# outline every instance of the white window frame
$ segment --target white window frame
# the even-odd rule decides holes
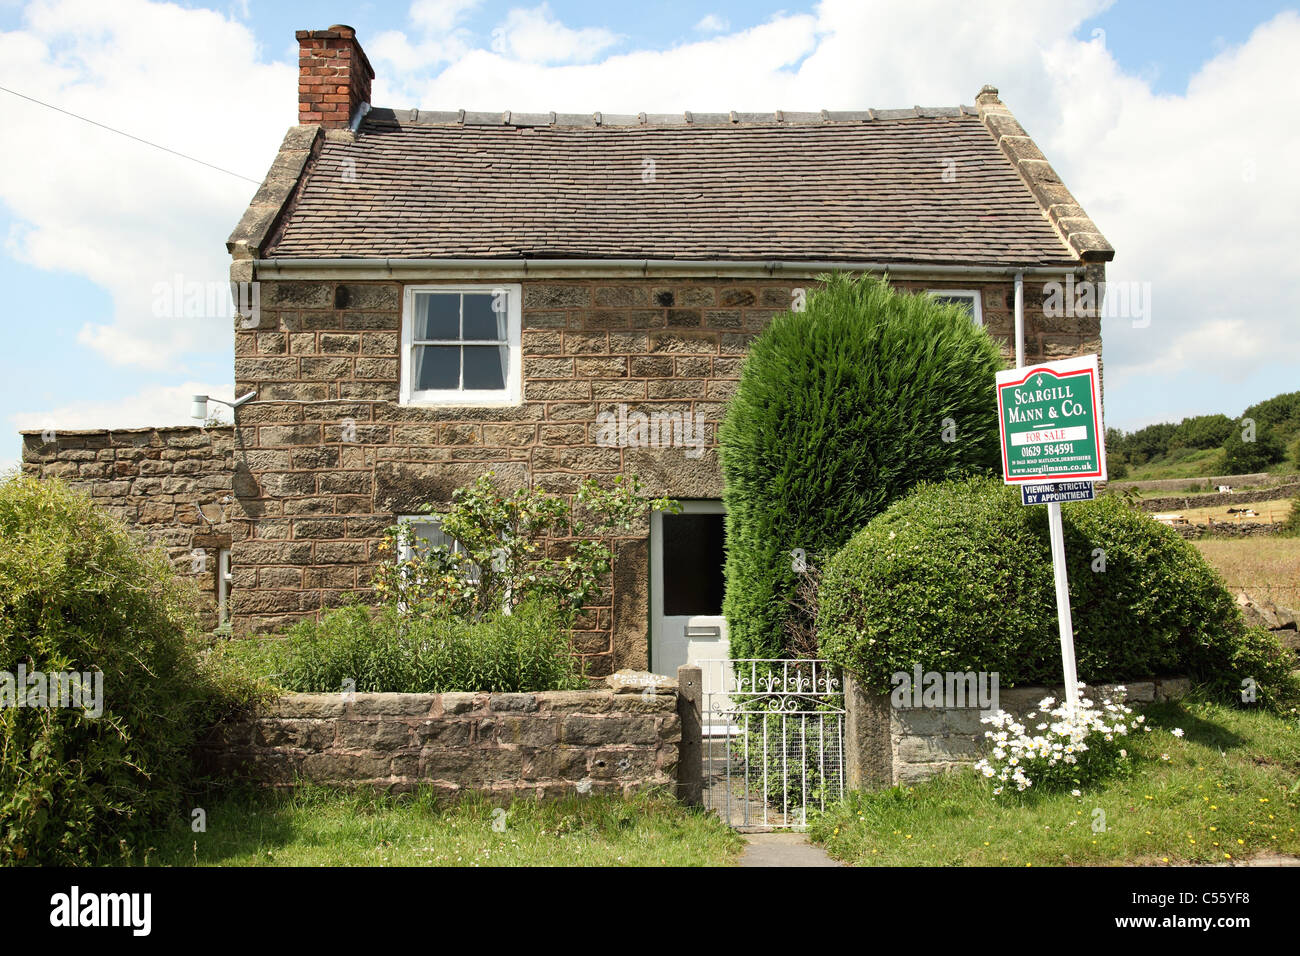
[[[455,284],[409,285],[405,287],[403,301],[400,370],[400,401],[402,405],[512,406],[520,404],[522,399],[521,311],[522,289],[521,284],[496,283],[492,284]],[[504,388],[499,390],[431,389],[413,389],[412,349],[419,344],[414,338],[415,301],[417,295],[426,293],[481,294],[505,292],[507,296],[507,343],[509,351],[509,365]],[[464,339],[457,342],[428,340],[435,343],[464,345]]]
[[[222,547],[218,552],[217,584],[218,588],[218,624],[223,625],[230,622],[230,615],[229,600],[232,583],[231,562],[231,549]]]
[[[399,561],[406,562],[416,556],[409,540],[413,525],[421,524],[433,526],[437,531],[447,537],[442,528],[441,516],[434,514],[424,514],[420,515],[400,515],[397,522],[402,529],[399,535]],[[462,545],[455,538],[450,538],[452,553],[461,553]],[[469,578],[470,583],[477,583],[477,578]]]
[[[982,306],[982,296],[978,290],[964,289],[927,289],[926,292],[931,295],[958,298],[968,298],[973,302],[972,317],[976,325],[983,327]]]

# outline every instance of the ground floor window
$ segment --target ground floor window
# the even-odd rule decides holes
[[[227,547],[218,551],[217,586],[218,612],[218,625],[228,624],[230,620],[230,594],[232,581],[231,566],[231,551]]]

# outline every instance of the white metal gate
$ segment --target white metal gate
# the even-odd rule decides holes
[[[704,802],[730,825],[740,829],[806,828],[809,809],[821,809],[844,796],[844,694],[837,672],[825,661],[812,659],[719,659],[702,661]]]

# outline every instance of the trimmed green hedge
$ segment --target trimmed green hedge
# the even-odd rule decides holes
[[[118,521],[100,512],[89,499],[58,482],[14,476],[0,483],[0,720],[0,866],[22,864],[64,865],[121,861],[139,850],[152,828],[175,819],[182,810],[182,794],[192,782],[191,746],[208,725],[257,694],[257,687],[210,670],[187,635],[194,625],[193,589],[175,576],[164,554],[146,547]],[[88,674],[89,707],[50,706],[50,699],[30,698],[16,680],[20,666],[26,674]]]
[[[806,311],[781,314],[753,343],[720,432],[721,463],[725,482],[727,541],[725,613],[729,623],[732,653],[737,657],[787,657],[786,623],[803,612],[795,599],[798,579],[791,552],[801,548],[810,565],[834,552],[855,531],[920,480],[939,480],[992,469],[998,463],[998,429],[994,401],[994,376],[1002,364],[997,346],[962,308],[922,295],[901,294],[875,278],[834,275],[808,297]]]
[[[920,665],[924,671],[998,671],[1001,685],[1060,682],[1060,656],[1046,508],[1021,506],[1018,491],[993,478],[925,485],[862,528],[826,565],[820,594],[818,628],[823,653],[880,692],[890,688],[890,675]],[[1268,633],[1249,630],[1220,578],[1189,542],[1114,496],[1062,507],[1079,677],[1090,683],[1187,673],[1222,699],[1240,699],[1241,681],[1249,676],[1259,684],[1261,703],[1275,704],[1296,693],[1286,653]]]

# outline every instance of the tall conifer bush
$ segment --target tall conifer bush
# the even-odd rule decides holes
[[[801,555],[811,567],[843,545],[853,533],[919,481],[945,479],[996,468],[999,454],[993,375],[1003,366],[998,347],[963,309],[928,296],[896,292],[884,280],[835,274],[808,296],[806,311],[782,313],[753,343],[720,432],[727,529],[725,613],[734,657],[789,657],[786,623],[811,613],[796,599]]]

